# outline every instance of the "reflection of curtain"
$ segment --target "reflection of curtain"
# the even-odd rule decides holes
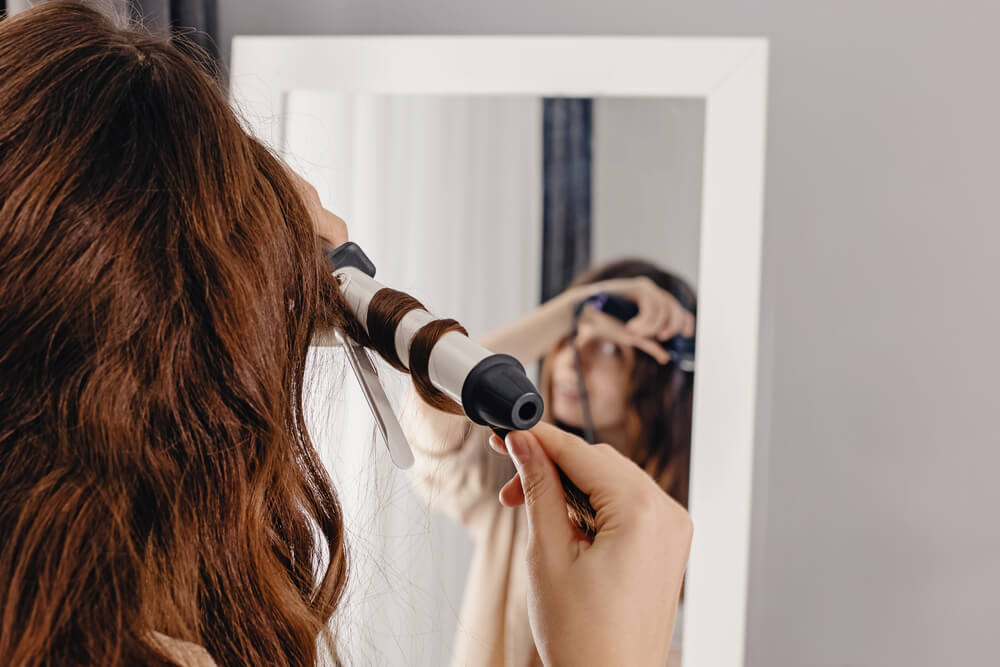
[[[575,275],[589,266],[591,241],[591,184],[592,100],[577,98],[548,98],[543,101],[544,191],[542,301],[548,300],[562,291]]]
[[[440,316],[457,318],[475,336],[514,319],[538,303],[541,229],[541,137],[539,100],[527,98],[401,97],[346,96],[299,91],[289,95],[285,109],[286,147],[290,162],[315,184],[325,205],[348,220],[351,236],[374,259],[381,282],[412,293]],[[372,420],[349,372],[341,376],[335,350],[314,349],[309,409],[313,434],[341,494],[353,560],[347,612],[341,617],[351,625],[339,633],[347,664],[447,665],[472,544],[463,531],[442,517],[430,514],[426,505],[412,494],[403,474],[392,467],[382,443],[372,444]],[[406,379],[382,364],[379,371],[392,397],[404,388]]]

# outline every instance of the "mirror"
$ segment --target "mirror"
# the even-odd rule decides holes
[[[582,271],[628,257],[651,262],[697,293],[697,359],[695,372],[676,375],[689,432],[671,441],[692,456],[662,475],[665,488],[685,489],[697,527],[672,664],[732,666],[742,664],[749,544],[750,497],[755,405],[766,48],[761,40],[542,38],[330,38],[236,38],[233,55],[233,97],[252,130],[275,147],[317,188],[324,205],[347,219],[352,236],[376,262],[380,282],[415,295],[436,315],[460,320],[473,337],[497,341],[496,333],[562,293]],[[480,447],[455,464],[437,455],[407,476],[392,468],[354,383],[341,373],[337,389],[349,398],[333,407],[321,396],[338,364],[335,351],[316,348],[311,428],[341,492],[355,570],[340,640],[348,656],[381,664],[446,664],[451,657],[518,656],[530,643],[525,616],[507,598],[523,595],[523,573],[499,554],[517,552],[517,510],[501,510],[490,485],[473,480],[483,504],[467,502],[445,518],[451,485],[477,469],[470,457],[482,455],[489,471],[505,460]],[[551,361],[559,349],[579,350],[564,366],[586,378],[582,389],[552,361],[548,408],[569,428],[590,424],[600,438],[634,447],[622,420],[607,415],[616,398],[625,415],[638,412],[621,374],[593,375],[601,360],[643,357],[629,345],[609,345],[604,334],[586,337],[582,317],[576,345],[544,346]],[[381,376],[402,411],[407,379],[386,369]],[[410,437],[418,449],[463,438],[431,429],[432,438]],[[498,510],[470,530],[468,516],[488,504]],[[545,394],[546,364],[535,371]]]
[[[691,300],[697,281],[705,104],[699,100],[631,97],[547,98],[532,96],[436,96],[351,95],[293,90],[287,98],[286,151],[293,166],[318,188],[323,205],[347,219],[352,237],[376,261],[381,282],[419,297],[433,313],[460,320],[474,338],[503,342],[502,352],[523,343],[496,331],[528,319],[539,304],[563,294],[578,275],[595,268],[622,280],[640,275],[675,284],[675,295],[663,288],[661,299]],[[658,379],[629,382],[652,369],[633,361],[639,351],[592,332],[584,318],[575,348],[597,437],[637,456],[666,477],[679,501],[687,505],[693,373],[658,369]],[[427,594],[379,615],[403,614],[391,627],[412,629],[436,615],[429,628],[434,641],[408,647],[407,659],[424,652],[435,665],[447,658],[455,629],[475,615],[457,613],[475,550],[469,535],[492,528],[493,515],[459,522],[445,518],[472,502],[492,501],[508,476],[482,488],[457,490],[436,471],[414,490],[405,484],[394,486],[391,503],[373,496],[365,503],[379,510],[366,518],[369,527],[397,519],[404,525],[429,525],[426,544],[420,545],[431,564],[431,578],[420,586]],[[548,352],[559,391],[543,390],[552,418],[569,427],[584,431],[581,394],[568,357]],[[371,559],[389,560],[396,572],[383,583],[374,574],[370,585],[399,593],[416,585],[422,575],[410,543],[388,536]],[[337,480],[345,493],[375,486],[367,461],[357,475]],[[365,423],[331,442],[369,441],[371,428]],[[418,453],[454,445],[423,440],[411,430],[411,444]],[[465,473],[487,464],[463,450]],[[640,433],[625,433],[625,419],[644,419]],[[492,458],[482,437],[465,448]],[[677,624],[673,664],[679,664],[681,623]],[[566,338],[568,327],[550,332],[541,327],[553,341]],[[640,410],[634,392],[653,395]],[[353,468],[342,462],[329,466],[338,472]],[[488,579],[506,577],[506,572],[484,572]],[[381,375],[388,379],[394,373],[383,363]],[[406,540],[420,540],[419,531],[410,531]],[[427,513],[431,499],[441,512]],[[402,604],[384,597],[388,608]],[[391,484],[392,470],[379,483]],[[406,632],[394,641],[411,642]],[[363,404],[350,411],[365,415]],[[506,593],[524,596],[522,587]],[[524,549],[520,541],[505,548]],[[372,455],[384,459],[380,446]]]

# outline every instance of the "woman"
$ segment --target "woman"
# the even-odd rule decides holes
[[[687,507],[694,369],[687,365],[692,359],[672,358],[665,344],[676,336],[694,337],[696,302],[695,291],[681,278],[646,261],[621,259],[582,273],[550,307],[578,304],[595,294],[615,294],[635,303],[638,312],[626,323],[588,307],[580,311],[572,342],[562,327],[540,332],[540,323],[531,316],[491,336],[490,345],[523,356],[525,344],[542,345],[555,339],[544,358],[541,383],[553,421],[569,431],[593,430],[598,440],[611,444],[651,474],[674,499]]]
[[[579,275],[569,289],[524,318],[480,340],[489,350],[514,355],[527,365],[544,355],[540,386],[546,402],[546,419],[569,431],[593,430],[597,437],[634,461],[679,503],[687,505],[693,375],[667,353],[663,343],[677,336],[694,336],[695,293],[684,281],[646,262],[625,259]],[[516,479],[508,483],[513,470],[507,460],[488,453],[486,442],[502,454],[505,446],[485,428],[437,411],[417,399],[410,402],[404,423],[417,459],[411,477],[417,490],[433,505],[466,526],[477,545],[468,577],[451,664],[520,667],[539,663],[529,624],[529,575],[521,555],[531,536],[523,516],[496,505],[497,493],[505,506],[521,503],[524,494]],[[598,294],[616,294],[638,306],[638,313],[626,323],[581,304]],[[680,661],[675,650],[670,664]]]
[[[307,348],[317,328],[353,325],[320,253],[323,243],[338,245],[348,238],[343,222],[323,209],[313,191],[242,129],[194,48],[114,26],[100,14],[70,2],[40,6],[0,24],[0,665],[309,665],[317,663],[323,641],[336,652],[329,628],[348,575],[341,518],[333,488],[310,440],[302,418],[302,384]],[[656,630],[671,617],[691,535],[687,515],[610,451],[588,449],[574,437],[543,427],[510,438],[524,487],[531,544],[534,638],[549,664],[586,664],[586,658],[653,664],[669,647],[669,636]],[[600,531],[593,545],[576,546],[556,487],[554,461],[584,490],[600,493]],[[628,572],[664,551],[673,565],[651,588]],[[608,591],[593,573],[621,567],[620,586]],[[596,632],[582,608],[608,609]],[[638,631],[622,654],[615,641]]]

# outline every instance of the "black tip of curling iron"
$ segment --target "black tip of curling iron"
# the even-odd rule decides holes
[[[462,405],[470,419],[477,423],[506,431],[529,429],[540,420],[543,412],[542,398],[526,375],[523,366],[515,358],[508,355],[494,354],[480,361],[468,374],[462,388]]]

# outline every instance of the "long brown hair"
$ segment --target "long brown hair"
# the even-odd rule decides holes
[[[637,353],[631,372],[627,398],[626,432],[630,441],[632,459],[660,481],[670,495],[686,507],[688,501],[693,385],[693,374],[683,371],[675,364],[660,364],[646,354]],[[660,287],[674,296],[683,307],[696,314],[696,296],[694,291],[683,279],[648,262],[636,259],[623,259],[588,270],[575,278],[572,285],[583,285],[616,278],[648,277]],[[540,385],[547,404],[552,388],[552,360],[555,352],[568,342],[566,338],[556,344],[543,360]]]
[[[334,491],[305,430],[301,393],[307,348],[317,326],[344,325],[341,296],[327,274],[307,211],[279,160],[244,132],[196,47],[116,26],[102,15],[75,3],[42,4],[0,25],[0,664],[170,664],[149,636],[156,632],[203,646],[220,665],[302,665],[316,663],[318,644],[344,588],[346,567],[341,518]]]

